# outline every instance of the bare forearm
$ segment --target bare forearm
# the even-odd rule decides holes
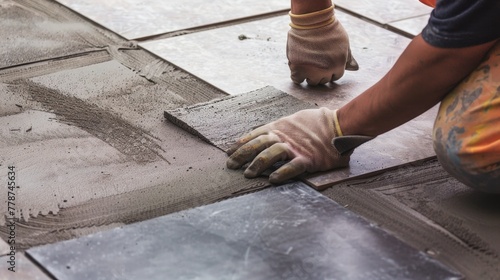
[[[494,42],[466,48],[449,49],[437,48],[429,45],[418,35],[406,49],[393,67],[380,81],[340,109],[338,115],[341,128],[345,135],[359,135],[376,136],[394,128],[408,121],[421,114],[439,102],[453,87],[476,67]]]

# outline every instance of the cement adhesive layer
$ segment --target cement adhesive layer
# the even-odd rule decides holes
[[[476,192],[457,181],[444,171],[436,159],[416,164],[411,164],[377,176],[341,184],[325,190],[323,194],[396,234],[402,239],[418,249],[426,252],[460,271],[469,279],[497,279],[500,274],[499,264],[500,260],[500,209],[498,205],[499,196]]]
[[[115,60],[78,68],[64,69],[59,72],[1,85],[2,105],[0,148],[0,166],[15,165],[18,174],[17,183],[20,187],[17,193],[16,216],[20,218],[16,233],[18,249],[54,242],[93,232],[121,224],[139,221],[197,206],[268,186],[266,179],[246,180],[239,173],[225,170],[226,154],[165,122],[162,115],[164,110],[224,96],[221,92],[164,62],[159,61],[139,50],[111,52],[123,65]],[[18,70],[29,77],[31,68]],[[8,229],[0,226],[0,234],[5,237]],[[1,204],[0,213],[6,213],[6,204]],[[6,173],[1,172],[0,180],[5,180]]]
[[[0,3],[0,36],[2,40],[2,46],[0,50],[0,69],[6,67],[70,55],[101,49],[108,45],[114,45],[119,41],[117,37],[110,34],[109,36],[100,33],[93,26],[86,23],[79,18],[68,12],[55,3],[47,1],[3,0]]]

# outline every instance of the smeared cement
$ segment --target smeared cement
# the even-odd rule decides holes
[[[16,208],[18,217],[22,218],[17,227],[16,238],[20,249],[70,238],[100,229],[91,227],[120,223],[134,222],[196,206],[267,186],[266,180],[246,180],[239,173],[225,170],[225,154],[176,128],[160,121],[151,130],[156,132],[155,141],[161,145],[163,155],[169,162],[156,156],[145,161],[135,159],[80,127],[81,119],[74,123],[61,123],[64,112],[57,114],[31,110],[0,118],[2,133],[0,150],[2,167],[11,164],[17,166],[17,184],[21,187],[17,192]],[[1,212],[6,213],[6,204],[1,204]],[[5,171],[0,177],[2,181],[7,180]],[[132,145],[126,143],[127,135],[123,134],[123,144]],[[5,236],[7,230],[2,227],[0,233]],[[141,130],[135,130],[139,137]],[[117,125],[124,122],[118,120]],[[74,230],[86,228],[90,230]]]
[[[20,67],[15,70],[24,80],[15,79],[16,75],[4,76],[8,84],[0,84],[0,116],[0,167],[15,165],[17,170],[16,216],[20,218],[15,239],[20,249],[71,238],[119,225],[143,220],[216,201],[267,187],[267,179],[247,180],[238,172],[225,170],[226,154],[166,122],[163,117],[163,110],[192,104],[226,96],[226,94],[183,71],[140,50],[128,50],[108,49],[108,59],[88,66],[80,62],[57,65],[49,73],[40,72],[38,68]],[[0,227],[0,235],[7,236],[6,227]],[[6,213],[6,204],[1,204],[0,213]],[[0,180],[6,180],[6,172],[0,172]],[[6,193],[0,193],[1,199],[5,200]]]
[[[11,0],[1,0],[0,5],[0,36],[2,40],[2,46],[0,50],[0,68],[8,67],[53,58],[61,57],[104,48],[109,45],[115,45],[124,40],[110,34],[101,33],[95,28],[77,16],[63,9],[57,3],[46,1]]]
[[[163,150],[153,135],[138,127],[133,126],[112,113],[93,104],[87,103],[83,100],[73,96],[67,96],[55,90],[29,82],[20,81],[21,90],[29,93],[32,100],[40,103],[47,110],[52,112],[57,115],[57,121],[76,127],[80,128],[99,139],[105,142],[132,160],[138,162],[153,162],[159,158],[164,160],[169,163],[161,154]],[[99,87],[99,83],[95,86]]]
[[[470,279],[497,279],[500,274],[500,238],[500,208],[497,203],[500,197],[476,192],[457,181],[445,172],[435,158],[426,162],[406,166],[381,175],[338,185],[324,191],[323,193],[348,208],[376,222],[383,227],[395,233],[402,239],[417,248],[456,268]]]
[[[252,129],[304,109],[318,108],[316,106],[299,100],[294,97],[272,87],[266,87],[261,89],[247,93],[215,100],[208,102],[182,108],[165,111],[165,118],[171,122],[225,151],[240,137]]]

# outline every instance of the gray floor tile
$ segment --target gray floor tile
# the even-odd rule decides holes
[[[416,35],[420,34],[424,27],[426,26],[429,19],[430,15],[424,15],[418,17],[396,21],[392,22],[388,24],[391,28],[402,31],[410,35],[416,36]]]
[[[129,0],[113,1],[85,0],[81,1],[67,0],[57,0],[61,3],[96,22],[129,39],[133,39],[210,24],[272,12],[289,9],[290,1],[276,0],[237,1],[221,0],[210,1],[196,0],[171,0],[167,3],[163,1],[139,1]]]
[[[28,253],[56,277],[63,279],[261,279],[437,279],[459,278],[459,275],[379,229],[328,198],[300,183],[273,188],[214,204],[166,216],[78,239],[30,249]]]
[[[386,24],[392,22],[428,14],[431,12],[432,8],[429,7],[416,0],[388,0],[384,1],[380,0],[335,0],[334,2],[337,6],[347,10],[352,13],[356,14],[382,24]]]

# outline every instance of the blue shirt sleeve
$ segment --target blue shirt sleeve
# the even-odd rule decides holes
[[[465,47],[482,44],[500,38],[500,0],[437,0],[436,7],[432,12],[427,26],[423,29],[422,34],[423,39],[429,44],[437,47],[450,48],[454,48]]]

